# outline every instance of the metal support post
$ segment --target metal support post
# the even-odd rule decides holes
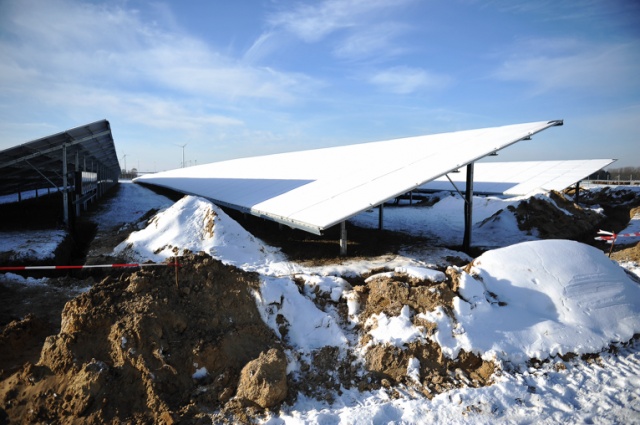
[[[340,255],[342,256],[346,256],[347,254],[347,236],[346,223],[344,220],[340,225]]]
[[[383,228],[384,222],[384,203],[383,203],[379,205],[379,217],[378,230],[382,231],[384,227]]]
[[[575,192],[575,203],[578,204],[580,199],[580,185],[581,181],[579,181],[576,183]]]
[[[474,169],[474,164],[473,162],[467,165],[465,200],[464,210],[465,216],[465,226],[463,244],[463,251],[469,253],[471,245],[473,220],[472,221],[473,201],[473,191]]]
[[[65,226],[69,227],[69,219],[68,196],[68,180],[67,176],[68,172],[67,159],[67,147],[64,143],[62,148],[63,164],[62,176],[63,180],[63,219]]]
[[[76,175],[74,175],[74,183],[75,203],[74,201],[75,209],[75,214],[76,218],[80,216],[80,211],[81,213],[79,200],[80,199],[79,188],[78,188]],[[76,150],[75,161],[75,170],[76,174],[79,170],[80,172],[79,152],[80,151]]]

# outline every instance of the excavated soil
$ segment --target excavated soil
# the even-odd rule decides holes
[[[187,254],[180,258],[181,267],[145,268],[134,272],[79,275],[60,279],[48,297],[42,288],[21,289],[10,285],[0,285],[4,302],[0,325],[0,357],[0,423],[161,423],[246,423],[270,410],[278,411],[282,403],[292,404],[300,394],[332,402],[347,388],[364,390],[385,389],[391,398],[408,391],[430,397],[457,387],[491,385],[495,365],[463,350],[456,359],[448,359],[430,338],[436,326],[417,315],[441,307],[450,314],[457,291],[459,270],[449,267],[445,282],[422,281],[398,273],[384,274],[370,280],[349,278],[360,307],[355,327],[350,327],[346,300],[333,301],[329,295],[317,293],[316,304],[321,309],[333,308],[339,313],[342,326],[356,335],[356,347],[325,347],[303,357],[263,323],[253,295],[259,286],[259,276],[225,265],[204,254]],[[578,217],[574,219],[534,198],[516,209],[520,224],[550,237],[559,231],[573,226],[575,238],[590,232],[602,218],[555,195],[554,202]],[[375,344],[367,332],[375,325],[375,315],[397,316],[405,305],[411,309],[414,325],[423,327],[425,337],[400,348],[387,344]],[[278,236],[286,251],[316,263],[330,262],[335,255],[334,241],[300,239],[295,231]],[[350,229],[355,236],[353,255],[380,255],[394,250],[384,240],[396,236],[386,232],[371,244],[373,231]],[[124,229],[96,240],[89,250],[88,263],[107,261],[112,248],[130,230]],[[407,375],[410,362],[419,361],[420,382]],[[637,255],[640,245],[617,250],[613,255]],[[299,370],[286,374],[287,355],[299,364]],[[62,290],[65,286],[92,287],[85,292]],[[628,218],[636,198],[624,200]],[[282,321],[280,332],[286,336],[286,323]],[[422,242],[403,237],[401,243]],[[20,302],[28,297],[34,304]],[[596,201],[603,204],[604,194]],[[310,243],[310,250],[300,249]]]
[[[366,328],[357,327],[361,347],[366,347],[363,365],[357,362],[354,352],[341,347],[325,347],[311,354],[310,361],[298,359],[302,366],[300,372],[286,376],[285,345],[262,321],[252,294],[258,287],[258,276],[223,264],[204,254],[181,257],[177,277],[175,267],[148,269],[107,277],[89,290],[66,303],[62,312],[59,332],[46,338],[38,350],[23,354],[24,365],[0,381],[0,416],[12,423],[173,423],[247,422],[267,409],[277,409],[281,402],[293,403],[299,393],[333,402],[344,387],[365,390],[384,388],[397,395],[396,386],[403,385],[429,397],[457,386],[477,386],[490,384],[494,366],[468,353],[463,353],[455,360],[446,358],[435,343],[425,340],[412,343],[402,349],[387,345],[367,345]],[[419,312],[427,312],[439,304],[450,310],[454,294],[451,282],[431,283],[396,275],[377,279],[355,288],[362,307],[358,322],[365,323],[373,314],[397,315],[404,304]],[[50,330],[32,315],[4,326],[1,340],[15,352],[23,348],[27,340],[40,338]],[[408,361],[419,359],[422,382],[416,383],[406,376]],[[346,321],[347,308],[344,299],[336,303],[328,297],[318,303],[334,303]],[[417,321],[428,333],[433,331],[433,324]]]
[[[411,342],[407,347],[400,348],[386,344],[373,346],[367,350],[365,355],[366,369],[374,374],[385,387],[401,383],[417,389],[428,397],[462,385],[477,387],[490,384],[494,368],[493,363],[484,361],[472,353],[461,352],[455,361],[444,356],[438,344],[428,340]],[[365,286],[357,288],[358,300],[362,307],[362,312],[359,316],[360,323],[366,323],[370,317],[383,313],[389,316],[398,316],[404,306],[408,306],[414,314],[413,325],[424,328],[427,337],[436,331],[436,325],[416,316],[420,313],[427,313],[441,306],[452,316],[452,304],[457,288],[457,275],[452,267],[446,271],[448,276],[446,281],[437,283],[420,281],[397,273],[392,277],[381,277],[373,279]],[[406,375],[410,359],[417,359],[420,364],[421,385],[417,385]],[[367,333],[360,341],[365,345],[372,339]]]
[[[68,302],[63,309],[60,333],[46,338],[38,363],[27,362],[23,368],[0,384],[0,397],[5,415],[13,423],[59,422],[70,423],[173,423],[176,419],[194,420],[204,412],[222,407],[234,394],[242,368],[250,361],[258,358],[263,351],[279,347],[279,343],[259,317],[251,291],[258,281],[255,276],[224,265],[208,257],[188,256],[180,260],[184,263],[178,272],[177,285],[174,268],[137,272],[117,278],[108,277],[87,292]],[[203,366],[208,373],[193,376]],[[13,323],[8,328],[19,326],[23,322]]]
[[[528,232],[537,231],[540,238],[545,239],[571,239],[590,243],[599,226],[603,220],[602,216],[591,210],[582,208],[578,205],[566,199],[563,194],[553,191],[549,193],[550,198],[559,208],[550,208],[549,202],[536,197],[532,197],[525,201],[519,203],[517,207],[507,207],[516,213],[519,229]]]

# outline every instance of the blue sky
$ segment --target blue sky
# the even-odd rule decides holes
[[[565,126],[547,130],[528,142],[521,142],[501,152],[499,160],[577,159],[618,158],[614,166],[640,166],[640,2],[634,0],[536,1],[502,0],[331,0],[327,1],[231,0],[150,1],[0,0],[0,149],[104,118],[110,121],[122,166],[126,155],[127,167],[153,171],[180,167],[183,143],[187,165],[247,156],[552,119],[565,119]]]

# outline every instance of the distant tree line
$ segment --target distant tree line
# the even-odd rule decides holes
[[[621,180],[625,181],[636,180],[640,180],[640,167],[622,167],[620,168],[615,168],[607,170],[601,170],[589,176],[589,180],[610,180],[617,181]]]
[[[138,175],[137,169],[135,168],[133,168],[129,170],[122,169],[120,178],[125,180],[132,179],[136,178]]]

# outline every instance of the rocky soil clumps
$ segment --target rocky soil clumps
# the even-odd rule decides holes
[[[256,286],[257,276],[223,264],[207,256],[189,255],[182,258],[177,279],[173,267],[152,270],[146,269],[116,278],[108,277],[87,292],[68,302],[64,308],[60,333],[47,338],[37,364],[28,364],[15,374],[0,383],[0,402],[10,423],[62,422],[68,423],[171,423],[182,420],[210,419],[202,412],[222,408],[235,395],[242,369],[249,363],[271,349],[279,349],[280,343],[262,321],[250,292]],[[250,392],[253,382],[245,382],[244,389]]]

